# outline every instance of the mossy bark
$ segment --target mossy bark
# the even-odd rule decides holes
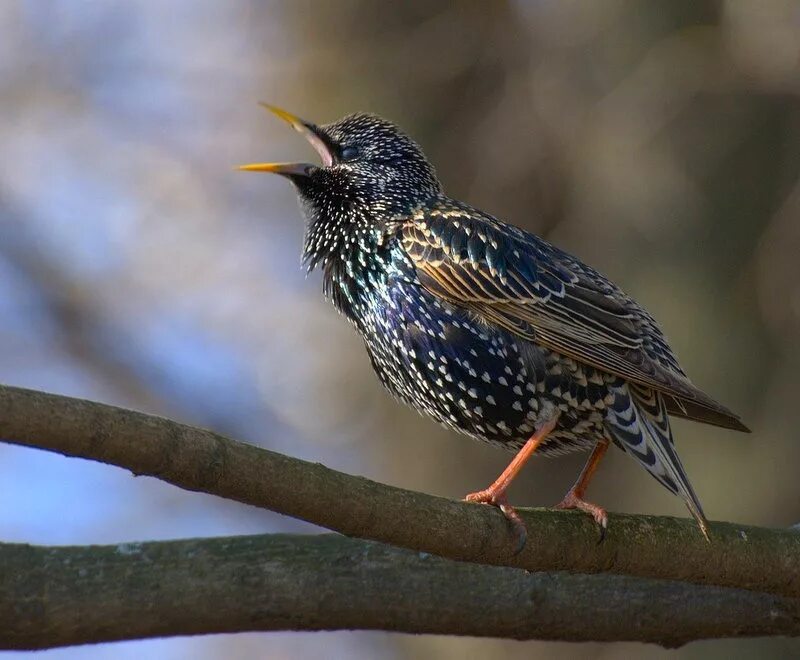
[[[317,536],[277,535],[120,544],[115,546],[55,547],[0,545],[0,649],[28,649],[148,637],[248,631],[362,629],[532,639],[587,641],[635,640],[676,646],[692,640],[718,637],[800,634],[800,601],[750,591],[613,575],[580,575],[564,573],[533,573],[518,569],[457,562],[381,544],[328,534]]]

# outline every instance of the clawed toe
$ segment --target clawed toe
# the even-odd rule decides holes
[[[582,511],[591,515],[600,529],[600,537],[599,542],[602,542],[605,538],[608,526],[608,515],[605,509],[599,506],[584,500],[575,493],[574,490],[570,490],[566,495],[562,501],[555,505],[555,509],[576,509]]]
[[[489,489],[485,489],[480,491],[474,492],[466,495],[464,499],[469,502],[489,504],[500,507],[500,497],[505,501],[505,495],[501,496]]]
[[[516,541],[514,555],[519,554],[524,547],[527,539],[527,529],[525,523],[513,507],[508,503],[507,498],[504,492],[497,492],[489,488],[466,495],[465,501],[476,503],[482,503],[491,505],[500,509],[503,514],[512,526]]]

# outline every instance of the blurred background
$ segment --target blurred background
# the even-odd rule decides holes
[[[747,436],[681,421],[673,424],[680,453],[710,518],[783,527],[800,521],[800,405],[800,3],[785,1],[505,1],[439,2],[195,0],[104,2],[0,2],[0,381],[126,406],[179,419],[286,453],[400,486],[453,497],[484,487],[511,456],[443,430],[395,403],[380,388],[357,336],[322,298],[318,273],[306,279],[299,262],[303,226],[292,188],[278,177],[235,173],[232,166],[249,161],[307,159],[313,154],[303,139],[255,105],[260,99],[276,103],[312,121],[327,122],[357,110],[377,112],[398,122],[425,147],[449,193],[552,240],[613,278],[656,315],[693,380],[739,413],[755,432]],[[45,544],[77,544],[284,531],[314,532],[309,525],[88,462],[0,444],[0,539]],[[574,645],[342,632],[313,634],[253,634],[139,642],[43,652],[46,658],[412,658],[565,658],[660,657],[667,652],[635,644]],[[589,495],[612,510],[686,516],[684,506],[623,454],[611,452]],[[547,506],[561,499],[586,457],[534,460],[512,489],[512,502]],[[680,658],[797,656],[800,643],[781,640],[698,642],[676,652]]]

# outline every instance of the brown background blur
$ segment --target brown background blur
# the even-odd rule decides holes
[[[357,337],[322,299],[318,274],[305,280],[298,261],[303,227],[291,187],[279,178],[232,172],[241,161],[307,159],[312,153],[300,137],[256,106],[263,99],[321,123],[359,109],[395,120],[423,145],[450,194],[551,240],[606,273],[656,315],[694,382],[744,416],[755,432],[751,436],[675,421],[676,442],[709,517],[782,527],[800,521],[800,404],[800,3],[786,1],[656,2],[542,0],[535,2],[238,2],[136,0],[125,2],[3,2],[0,10],[0,381],[106,401],[178,418],[373,479],[456,498],[493,480],[510,456],[441,429],[392,401],[380,388]],[[0,445],[0,539],[45,543],[88,543],[273,531],[314,531],[310,526],[88,463]],[[160,657],[568,658],[659,657],[667,652],[640,645],[572,645],[346,633],[225,636],[144,642],[52,652],[47,658]],[[625,456],[612,451],[589,494],[611,510],[686,515],[682,505]],[[546,506],[560,500],[585,457],[534,460],[511,490],[514,503]],[[698,642],[675,653],[682,658],[783,657],[800,654],[797,641]]]

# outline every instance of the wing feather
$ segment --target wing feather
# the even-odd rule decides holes
[[[668,413],[738,430],[747,430],[736,415],[694,386],[682,370],[653,318],[634,301],[599,273],[540,238],[504,224],[465,205],[440,202],[436,208],[423,208],[400,226],[400,241],[415,266],[420,282],[435,295],[466,308],[518,335],[572,358],[662,393]]]

